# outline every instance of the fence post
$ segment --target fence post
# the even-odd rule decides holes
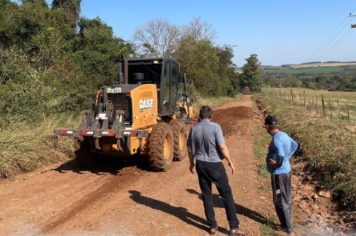
[[[347,102],[347,111],[348,117],[349,125],[351,125],[350,119],[349,106]]]
[[[325,108],[325,104],[323,95],[321,95],[322,105],[323,113],[323,117],[327,116],[326,115]]]
[[[306,98],[305,91],[303,91],[304,101],[304,107],[306,107]]]
[[[332,110],[331,101],[329,97],[329,105],[330,113],[331,121],[333,117],[332,116]]]
[[[293,104],[294,102],[294,100],[292,88],[291,90],[292,102]]]
[[[338,121],[340,125],[341,123],[341,122],[339,110],[339,101],[337,98],[337,111]]]

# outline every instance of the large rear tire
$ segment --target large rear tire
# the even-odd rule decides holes
[[[186,142],[187,143],[186,133],[186,129],[185,124],[182,120],[176,119],[172,119],[169,124],[171,127],[173,132],[174,140],[174,160],[179,161],[183,160],[186,156],[187,152]]]
[[[79,149],[75,151],[75,159],[80,166],[90,168],[94,167],[99,165],[99,158],[97,154],[93,153],[90,152],[90,144],[88,139],[86,138],[85,137],[83,141],[79,141]]]
[[[173,133],[171,127],[166,123],[161,122],[154,126],[150,135],[148,147],[149,149],[148,156],[149,154],[149,162],[152,170],[159,172],[164,172],[168,170],[171,166],[173,159],[173,151],[174,147],[173,138]]]

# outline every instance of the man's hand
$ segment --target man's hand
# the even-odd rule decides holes
[[[232,173],[233,175],[235,173],[235,169],[233,163],[231,162],[229,162],[229,166],[231,167]]]
[[[191,163],[190,165],[190,169],[189,167],[191,173],[194,174],[195,174],[194,171],[195,164],[193,163]]]
[[[276,162],[275,160],[271,159],[269,159],[269,165],[273,168],[275,168]]]

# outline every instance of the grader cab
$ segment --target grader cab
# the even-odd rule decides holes
[[[192,123],[193,110],[186,84],[185,76],[181,76],[178,62],[173,58],[158,58],[123,59],[119,64],[119,76],[118,82],[110,86],[103,86],[97,93],[93,103],[93,110],[83,111],[83,119],[78,129],[54,129],[55,146],[58,147],[58,140],[60,136],[70,136],[74,137],[75,158],[80,165],[87,167],[92,167],[98,164],[102,156],[123,157],[129,157],[134,154],[141,154],[148,157],[151,168],[155,171],[165,171],[169,169],[173,160],[182,160],[186,154],[186,143],[188,124]]]

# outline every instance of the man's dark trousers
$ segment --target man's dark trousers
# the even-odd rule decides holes
[[[276,175],[271,174],[271,182],[272,186],[273,194],[274,205],[276,210],[277,215],[281,223],[281,226],[289,232],[289,233],[294,231],[294,229],[292,225],[292,215],[291,217],[292,212],[291,191],[291,175],[292,177],[291,170],[290,172],[286,174]]]
[[[217,224],[214,211],[212,197],[212,182],[216,185],[218,191],[223,201],[225,208],[228,221],[229,221],[230,229],[235,229],[239,228],[239,222],[236,215],[236,209],[228,179],[224,166],[221,162],[206,162],[196,160],[196,170],[198,175],[200,188],[201,188],[203,201],[204,205],[205,213],[210,228],[216,228]]]

